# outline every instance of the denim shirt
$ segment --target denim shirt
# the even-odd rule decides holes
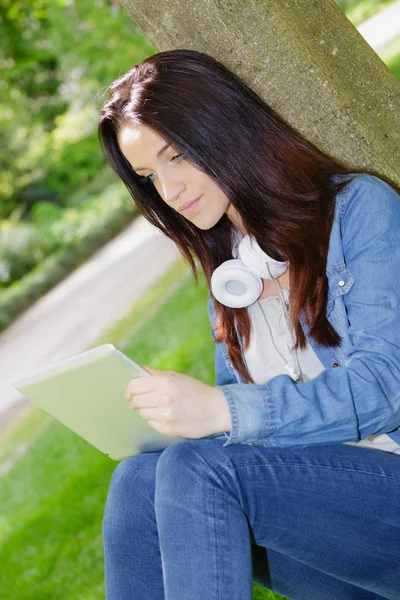
[[[321,346],[311,338],[302,312],[299,319],[309,343],[325,368],[318,376],[305,382],[295,382],[288,374],[274,376],[263,384],[246,384],[229,359],[225,342],[215,342],[215,311],[212,299],[209,295],[208,311],[215,348],[215,386],[223,392],[228,402],[232,421],[232,432],[223,432],[227,440],[223,446],[245,442],[268,446],[289,446],[357,441],[374,434],[383,433],[389,434],[393,441],[400,445],[400,197],[389,185],[374,176],[363,174],[353,176],[353,180],[335,197],[335,213],[330,238],[326,272],[329,286],[326,317],[343,340],[341,346],[333,348]],[[243,340],[239,334],[240,345],[243,353]]]

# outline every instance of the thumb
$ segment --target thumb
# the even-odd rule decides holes
[[[151,372],[155,372],[158,370],[156,369],[155,369],[147,365],[144,365],[140,364],[141,367],[151,373]]]

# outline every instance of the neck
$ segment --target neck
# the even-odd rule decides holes
[[[243,235],[247,235],[247,233],[241,217],[235,207],[230,203],[228,206],[227,210],[225,212],[230,220],[234,225]]]

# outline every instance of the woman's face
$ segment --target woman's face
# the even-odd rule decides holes
[[[122,127],[118,135],[118,143],[122,152],[136,173],[142,177],[149,177],[163,201],[203,231],[209,229],[217,223],[225,213],[238,226],[239,220],[237,212],[231,204],[228,198],[213,180],[178,151],[163,138],[146,125],[127,125]],[[199,198],[197,202],[187,210],[182,210],[183,205],[190,203]]]

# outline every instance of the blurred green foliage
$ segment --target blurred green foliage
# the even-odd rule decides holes
[[[375,14],[382,10],[397,0],[335,0],[347,17],[353,24],[355,26],[357,26],[365,21]]]
[[[116,235],[131,221],[136,211],[132,207],[130,200],[122,183],[118,181],[106,188],[102,195],[87,199],[79,208],[70,208],[64,211],[62,218],[56,220],[52,214],[49,222],[38,203],[38,220],[37,231],[32,227],[33,232],[39,232],[40,236],[33,238],[32,245],[36,250],[35,259],[39,253],[44,254],[47,243],[52,249],[44,259],[31,265],[29,271],[20,279],[14,280],[8,286],[3,284],[3,289],[0,295],[0,332],[9,326],[16,317],[73,270],[87,260],[95,252]],[[29,244],[23,239],[20,245],[20,254],[15,250],[12,256],[3,251],[3,269],[10,278],[15,274],[16,264],[21,269],[25,268],[31,249]],[[13,250],[14,238],[11,236],[10,246]]]
[[[117,77],[155,51],[117,2],[109,0],[3,0],[0,7],[0,93],[0,330],[8,325],[18,313],[66,275],[77,261],[86,258],[134,217],[135,212],[129,195],[106,164],[97,139],[97,123],[107,86]]]
[[[13,214],[24,217],[35,203],[41,200],[56,202],[63,206],[67,204],[71,193],[106,169],[97,139],[96,129],[102,92],[114,79],[155,50],[135,27],[125,11],[115,2],[104,0],[3,0],[0,9],[0,65],[2,72],[0,83],[0,218],[6,218]]]
[[[383,61],[394,74],[400,81],[400,38],[398,38],[394,41],[379,54]]]
[[[0,290],[4,288],[13,282],[20,279],[33,268],[51,252],[53,248],[50,240],[40,234],[40,231],[28,224],[18,222],[6,221],[0,222]]]
[[[83,199],[78,206],[71,206],[64,208],[52,203],[40,201],[36,202],[31,211],[29,222],[6,220],[0,221],[0,290],[10,286],[23,277],[45,259],[50,254],[80,245],[85,239],[94,234],[104,221],[114,215],[134,215],[134,210],[128,195],[120,182],[108,186],[103,192]],[[128,218],[122,218],[121,223],[126,223]]]

